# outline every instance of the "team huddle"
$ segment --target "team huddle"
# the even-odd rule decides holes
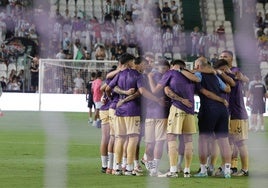
[[[101,154],[102,172],[107,174],[122,175],[144,175],[139,163],[139,151],[140,141],[144,136],[145,150],[141,162],[145,165],[148,175],[156,177],[178,177],[178,173],[182,172],[186,178],[192,176],[196,177],[219,176],[226,178],[233,176],[248,176],[248,150],[245,142],[248,138],[248,116],[245,108],[242,89],[244,82],[248,82],[248,78],[241,73],[238,68],[232,66],[233,54],[229,51],[223,51],[220,55],[220,59],[212,65],[203,56],[194,61],[194,71],[187,70],[184,60],[172,60],[169,64],[168,60],[160,60],[157,64],[148,56],[136,58],[128,53],[124,54],[120,57],[117,69],[110,72],[106,75],[105,84],[100,87],[103,92],[102,100],[103,104],[100,108],[99,113],[102,135],[100,149]],[[200,168],[196,174],[191,173],[191,166],[193,155],[193,134],[197,133],[194,111],[194,95],[200,96],[200,108],[198,114],[198,130],[199,134],[198,149]],[[164,143],[167,143],[167,149],[169,160],[169,170],[165,173],[159,172],[159,166],[163,153]],[[218,169],[216,162],[220,154],[221,164]],[[241,169],[238,171],[238,155],[241,160]],[[182,165],[184,160],[184,168]]]

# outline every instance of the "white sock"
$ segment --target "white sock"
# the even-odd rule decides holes
[[[154,159],[154,162],[156,170],[158,171],[159,166],[160,162],[160,159]]]
[[[117,163],[116,165],[115,163],[115,170],[122,170],[122,164],[121,163]]]
[[[113,167],[114,157],[114,153],[108,152],[108,165],[107,165],[109,169],[112,169]]]
[[[231,164],[229,163],[225,163],[224,168],[225,166],[224,172],[226,173],[230,173],[231,172],[230,167],[231,169]]]
[[[141,166],[139,165],[139,161],[138,160],[134,160],[134,168],[137,167]]]
[[[209,167],[210,167],[211,162],[211,158],[210,154],[207,158],[207,161],[206,166]]]
[[[116,167],[116,157],[114,153],[113,164],[113,170],[114,170],[118,169]]]
[[[147,157],[146,153],[144,153],[143,158],[145,160],[147,160]]]
[[[170,168],[170,172],[177,172],[178,170],[177,171],[177,166],[171,166]]]
[[[206,164],[200,164],[200,169],[201,169],[200,173],[206,173],[207,171]]]
[[[108,156],[101,156],[102,167],[105,168],[107,168]]]
[[[127,159],[128,158],[124,157],[122,159],[122,168],[126,168],[127,163]]]
[[[126,166],[126,170],[129,171],[133,171],[134,167],[134,164],[127,164]]]
[[[190,168],[184,168],[184,173],[188,172],[189,174],[190,172]]]

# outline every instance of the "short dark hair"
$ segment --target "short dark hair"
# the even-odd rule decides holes
[[[97,74],[97,78],[102,76],[102,72],[100,71],[98,71]]]
[[[107,72],[111,72],[116,70],[117,68],[117,66],[115,65],[111,66],[113,67]]]
[[[122,64],[125,64],[130,61],[135,59],[136,58],[132,55],[128,53],[126,53],[122,54],[119,58],[119,62]]]
[[[138,58],[135,58],[134,64],[137,65],[141,64],[142,60],[141,57],[136,57]]]
[[[170,67],[170,65],[168,61],[169,60],[162,59],[164,60],[160,60],[157,65],[160,66],[165,66]]]
[[[95,78],[96,76],[96,72],[92,72],[91,75],[92,78]]]
[[[174,66],[175,65],[180,65],[182,67],[186,67],[186,65],[184,61],[180,59],[174,59],[176,60],[172,60],[170,64],[170,65]]]
[[[227,65],[228,67],[228,62],[224,59],[219,59],[213,64],[213,68],[217,69],[221,67],[222,66],[226,66]]]
[[[142,63],[149,64],[148,60],[147,60],[143,57],[139,57],[135,58],[134,64],[137,65],[138,65]]]

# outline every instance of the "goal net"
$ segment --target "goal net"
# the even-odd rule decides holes
[[[70,94],[74,93],[85,94],[87,89],[85,88],[86,84],[91,78],[92,72],[102,72],[103,79],[107,73],[111,70],[113,66],[117,66],[118,62],[116,61],[109,61],[103,60],[105,61],[95,60],[69,60],[63,59],[65,60],[59,59],[40,59],[39,64],[39,93],[53,93]],[[79,91],[76,90],[76,84],[77,77],[82,83],[82,88],[79,88]]]
[[[70,60],[48,59],[39,59],[39,87],[38,94],[39,92],[38,103],[38,107],[39,111],[62,111],[83,112],[88,111],[86,99],[86,94],[87,90],[86,88],[87,84],[90,80],[93,72],[101,72],[104,79],[106,75],[113,67],[113,66],[117,66],[118,62],[116,61],[85,60]]]

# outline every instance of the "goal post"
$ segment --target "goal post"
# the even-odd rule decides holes
[[[39,111],[42,110],[42,95],[48,94],[61,95],[74,94],[79,94],[84,96],[86,93],[86,84],[91,78],[91,74],[94,72],[102,72],[103,78],[113,67],[118,65],[118,61],[100,60],[78,60],[56,59],[39,59],[39,87],[38,91],[39,95]],[[83,83],[82,89],[77,92],[75,90],[75,85],[74,81],[78,76],[84,81],[80,81],[80,83]]]

